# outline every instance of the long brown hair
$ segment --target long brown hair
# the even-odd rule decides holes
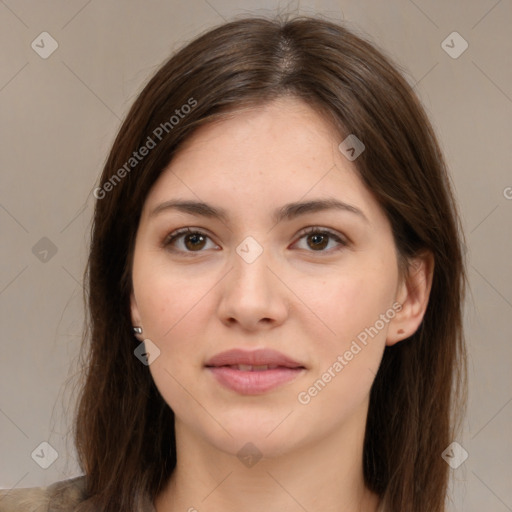
[[[426,248],[434,254],[435,268],[428,307],[420,327],[412,337],[386,349],[371,391],[364,446],[364,476],[367,487],[380,495],[387,511],[443,512],[450,470],[440,454],[454,440],[466,407],[466,357],[462,324],[462,312],[466,281],[461,226],[444,160],[432,128],[415,93],[390,59],[366,40],[339,25],[312,16],[271,20],[259,17],[242,19],[221,25],[190,42],[167,61],[150,80],[133,105],[119,131],[105,165],[98,188],[87,273],[88,327],[80,355],[85,373],[74,424],[74,437],[80,465],[86,476],[88,498],[79,510],[128,512],[154,498],[167,481],[176,464],[173,412],[159,393],[148,369],[132,354],[135,346],[130,317],[131,261],[140,214],[149,191],[180,145],[196,128],[246,106],[258,106],[284,95],[297,97],[325,115],[342,138],[354,133],[365,145],[365,150],[355,162],[361,179],[374,194],[390,220],[401,263]]]

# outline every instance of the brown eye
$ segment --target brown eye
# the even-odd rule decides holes
[[[167,236],[163,242],[163,247],[175,252],[187,253],[202,252],[207,245],[208,241],[212,243],[208,235],[200,231],[192,230],[189,228],[185,228],[176,231]]]
[[[329,239],[329,235],[324,233],[316,233],[307,236],[308,244],[313,250],[323,250],[328,244]]]
[[[298,243],[305,239],[306,242],[305,247],[298,247],[310,252],[330,253],[347,246],[348,242],[344,240],[341,236],[336,233],[325,228],[313,227],[303,231]],[[326,250],[326,248],[334,241],[334,246]]]
[[[198,233],[192,233],[194,234],[189,234],[184,237],[184,242],[186,247],[191,250],[194,250],[203,248],[205,244],[205,237],[202,235]]]

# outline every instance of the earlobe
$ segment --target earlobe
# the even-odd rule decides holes
[[[139,312],[136,300],[133,291],[132,291],[130,295],[130,306],[132,326],[140,328],[142,332],[142,326]],[[139,337],[142,333],[134,330],[134,336]]]
[[[429,251],[424,251],[409,262],[408,274],[402,281],[399,286],[396,300],[403,306],[390,323],[386,340],[386,345],[390,346],[413,335],[418,329],[423,319],[428,305],[434,272],[434,259],[433,254]]]
[[[134,294],[133,290],[130,295],[130,304],[131,316],[132,324],[134,325],[138,325],[140,321],[140,318],[137,303]]]

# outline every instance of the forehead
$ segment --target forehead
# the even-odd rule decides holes
[[[351,204],[358,203],[370,216],[382,214],[376,200],[360,179],[354,163],[345,158],[338,148],[341,137],[331,124],[311,107],[299,99],[286,97],[258,107],[236,111],[224,119],[202,126],[187,139],[154,185],[147,199],[145,207],[152,208],[158,203],[177,198],[198,200],[246,210],[274,211],[276,205],[312,198],[324,197],[337,198]]]
[[[341,138],[330,123],[310,106],[298,98],[286,96],[261,105],[237,109],[226,113],[224,117],[199,128],[181,145],[173,160],[175,167],[182,158],[192,159],[194,153],[204,151],[215,157],[216,161],[225,165],[234,160],[245,161],[244,167],[251,166],[251,161],[257,164],[263,162],[266,156],[277,162],[284,162],[306,157],[306,161],[317,156],[319,152],[325,153],[325,149],[332,150],[331,146]]]

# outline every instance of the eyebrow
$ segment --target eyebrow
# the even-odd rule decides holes
[[[352,213],[369,223],[368,219],[362,211],[354,206],[335,199],[317,199],[304,202],[295,202],[286,204],[280,208],[274,210],[272,217],[273,223],[278,223],[282,221],[290,221],[305,214],[331,210],[338,210]],[[229,215],[225,209],[213,206],[203,202],[188,200],[169,200],[158,205],[150,212],[150,218],[164,211],[171,210],[176,210],[193,215],[216,219],[220,220],[227,223]]]

